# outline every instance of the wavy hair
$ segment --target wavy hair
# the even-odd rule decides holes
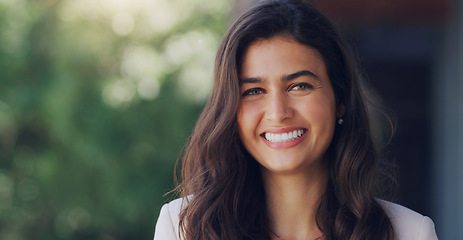
[[[317,224],[326,239],[393,239],[393,230],[390,220],[375,199],[373,193],[378,165],[376,153],[371,135],[365,100],[359,83],[361,78],[355,59],[348,46],[333,26],[320,12],[307,2],[300,0],[274,0],[262,2],[242,15],[227,31],[218,50],[215,62],[214,83],[211,95],[192,132],[181,159],[181,183],[176,189],[185,200],[180,216],[179,234],[186,240],[214,240],[269,239],[268,218],[263,184],[258,164],[244,148],[239,137],[236,117],[240,98],[238,79],[241,59],[248,46],[257,40],[266,39],[281,35],[289,36],[298,42],[316,49],[324,60],[337,102],[345,106],[344,124],[336,127],[332,142],[328,150],[330,178],[316,215]]]

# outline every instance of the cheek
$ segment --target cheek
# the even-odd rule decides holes
[[[330,121],[335,119],[336,115],[335,110],[335,106],[334,102],[328,100],[322,101],[321,101],[315,105],[318,106],[313,110],[317,112],[313,114],[320,121],[324,121],[328,123]]]
[[[250,122],[250,117],[248,113],[249,111],[246,110],[246,106],[245,106],[242,104],[239,105],[237,116],[238,129],[239,131],[240,137],[243,141],[243,134],[247,132],[248,132],[248,130]]]
[[[245,123],[244,117],[245,115],[243,113],[243,108],[242,104],[240,104],[237,112],[237,117],[236,117],[238,125],[238,129],[240,130],[240,133],[243,126],[244,121]]]
[[[238,127],[240,136],[243,142],[245,137],[254,135],[256,129],[259,122],[259,116],[258,107],[256,107],[252,104],[241,103],[238,109],[237,118]]]
[[[327,128],[334,127],[334,123],[336,118],[336,109],[334,101],[334,96],[328,95],[319,95],[319,96],[312,98],[307,102],[300,104],[299,109],[303,109],[303,111],[307,118],[309,118],[311,123],[312,127],[318,127],[326,129]]]

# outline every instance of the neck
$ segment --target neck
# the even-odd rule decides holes
[[[328,179],[328,171],[326,167],[321,167],[314,169],[309,169],[303,173],[295,174],[282,174],[274,173],[262,170],[263,180],[266,192],[268,211],[271,230],[283,239],[309,239],[313,240],[321,235],[321,231],[318,228],[316,222],[316,212],[323,194],[324,194]]]

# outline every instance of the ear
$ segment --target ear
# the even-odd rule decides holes
[[[341,117],[344,116],[345,112],[345,108],[344,104],[341,103],[337,105],[336,110],[336,115],[337,117]]]

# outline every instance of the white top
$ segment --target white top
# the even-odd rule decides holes
[[[428,217],[422,215],[414,211],[400,205],[382,200],[377,200],[390,218],[395,234],[397,240],[434,240],[438,239],[435,230],[433,221]],[[178,235],[179,214],[181,209],[182,201],[181,199],[177,199],[164,205],[161,210],[159,218],[156,225],[155,231],[154,240],[182,240]]]

